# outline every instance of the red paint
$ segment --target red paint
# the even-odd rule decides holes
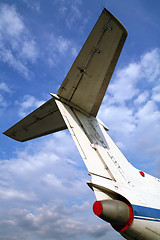
[[[141,175],[141,176],[145,177],[145,173],[143,171],[139,171],[139,172]]]
[[[95,214],[95,215],[99,216],[102,212],[103,208],[102,203],[100,201],[96,201],[93,205],[93,211]]]

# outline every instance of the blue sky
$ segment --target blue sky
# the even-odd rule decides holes
[[[113,13],[124,25],[128,32],[128,36],[98,116],[109,127],[111,136],[134,166],[145,171],[150,174],[159,177],[160,161],[160,69],[160,30],[159,26],[160,18],[159,14],[160,4],[158,0],[151,1],[147,0],[101,0],[48,0],[44,1],[40,0],[0,0],[0,122],[1,133],[50,98],[49,92],[56,93],[65,76],[69,70],[74,60],[104,7]],[[85,183],[89,178],[88,174],[68,131],[58,133],[24,143],[17,142],[1,134],[0,139],[0,235],[3,240],[15,240],[24,239],[29,240],[54,239],[77,240],[82,239],[89,240],[100,239],[120,240],[124,239],[108,225],[92,214],[92,205],[95,200],[94,195]]]

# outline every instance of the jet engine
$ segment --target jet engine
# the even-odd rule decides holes
[[[123,231],[127,230],[129,228],[133,221],[134,216],[133,211],[131,204],[123,202],[119,200],[104,200],[100,201],[96,201],[93,205],[93,211],[97,216],[106,221],[110,223],[114,229],[120,232]]]

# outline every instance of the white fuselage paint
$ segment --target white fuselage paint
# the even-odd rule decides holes
[[[91,181],[88,183],[94,191],[97,200],[115,199],[121,197],[127,200],[132,205],[134,213],[134,219],[130,227],[126,231],[120,232],[122,235],[128,239],[159,240],[160,236],[160,180],[145,173],[144,177],[141,175],[139,170],[132,166],[119,149],[107,133],[105,125],[98,119],[83,113],[65,104],[58,100],[56,100],[57,105],[82,157],[85,164],[91,176]]]

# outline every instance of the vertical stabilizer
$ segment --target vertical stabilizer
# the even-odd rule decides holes
[[[86,112],[93,116],[96,116],[101,103],[109,83],[120,54],[125,41],[127,36],[126,30],[120,22],[108,11],[104,9],[98,20],[85,43],[67,75],[57,93],[58,96],[65,99],[71,103],[79,107]]]

